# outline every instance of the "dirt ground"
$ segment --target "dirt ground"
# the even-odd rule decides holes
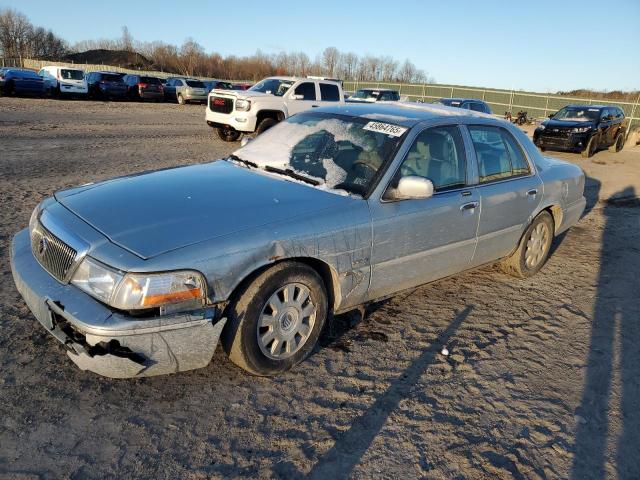
[[[584,167],[587,174],[588,211],[578,225],[556,241],[548,265],[531,280],[515,280],[491,266],[423,287],[370,307],[364,321],[355,313],[334,318],[313,357],[291,372],[273,379],[251,377],[230,363],[219,348],[209,367],[176,375],[134,380],[112,380],[78,370],[29,312],[14,287],[8,259],[12,234],[26,226],[31,211],[39,201],[61,188],[133,172],[204,161],[225,155],[234,147],[216,140],[204,122],[203,106],[88,102],[0,98],[0,478],[151,478],[155,479],[256,478],[426,478],[433,479],[640,478],[640,200],[609,200],[640,193],[640,147],[628,148],[615,155],[604,150],[588,161],[575,154],[557,154]],[[444,344],[450,352],[448,358],[439,353]]]

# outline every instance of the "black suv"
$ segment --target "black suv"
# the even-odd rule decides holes
[[[488,114],[492,114],[491,109],[488,104],[483,101],[478,99],[460,98],[442,98],[435,102],[447,106],[461,108],[480,112]]]
[[[618,152],[623,149],[625,134],[624,113],[621,108],[614,106],[586,105],[568,105],[549,117],[549,119],[542,122],[539,127],[535,129],[533,138],[536,145],[543,151],[548,148],[581,152],[583,157],[590,157],[600,148],[609,147],[611,151]]]
[[[127,92],[127,87],[122,80],[124,74],[116,72],[92,72],[86,75],[88,90],[88,96],[91,98],[123,98]]]

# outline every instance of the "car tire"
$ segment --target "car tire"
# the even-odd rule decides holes
[[[261,121],[256,129],[256,135],[259,135],[265,131],[272,127],[278,123],[278,121],[272,118],[266,118]]]
[[[221,342],[226,353],[231,361],[251,374],[262,376],[273,376],[287,371],[305,359],[314,349],[325,322],[328,310],[328,299],[324,283],[316,271],[301,262],[285,261],[271,267],[256,276],[242,287],[226,309],[227,323],[222,333]],[[279,305],[279,311],[273,307]]]
[[[619,132],[617,135],[615,140],[613,144],[609,147],[609,151],[615,153],[619,152],[623,149],[624,145],[624,141],[625,137],[624,132]]]
[[[499,262],[499,266],[504,273],[520,278],[527,278],[537,273],[543,266],[546,262],[553,239],[554,225],[553,218],[550,213],[545,210],[538,214],[525,231],[521,238],[517,248],[512,254]]]
[[[217,131],[218,137],[222,140],[226,142],[234,142],[238,140],[242,133],[235,130],[222,128],[221,127],[216,129]]]
[[[177,97],[177,101],[180,105],[184,105],[185,103],[185,101],[182,95],[183,94],[178,94]]]
[[[585,148],[581,153],[582,157],[587,158],[591,158],[594,154],[597,148],[597,138],[594,134],[589,140]]]

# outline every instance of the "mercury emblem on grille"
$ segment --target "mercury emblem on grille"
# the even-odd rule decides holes
[[[44,236],[40,238],[38,245],[38,254],[41,258],[42,257],[46,251],[48,246],[48,242],[46,238]]]

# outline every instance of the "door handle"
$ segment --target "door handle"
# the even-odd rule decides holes
[[[464,197],[469,196],[473,193],[469,190],[464,190],[466,191],[462,191],[461,194]]]
[[[318,105],[312,105],[312,108],[316,108],[320,106]]]
[[[535,197],[537,195],[538,191],[537,189],[532,189],[528,191],[527,190],[527,195],[530,196]]]
[[[477,201],[473,201],[473,202],[466,203],[461,206],[460,209],[463,212],[467,210],[472,210],[479,206]]]

